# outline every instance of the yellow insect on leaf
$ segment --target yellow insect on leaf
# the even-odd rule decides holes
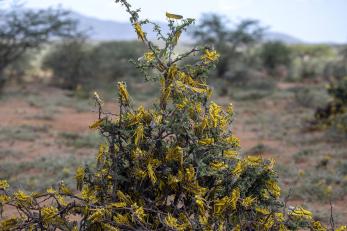
[[[269,215],[271,213],[269,209],[261,207],[256,207],[255,211],[256,210],[259,214],[260,213],[264,215]]]
[[[56,197],[58,202],[59,202],[59,204],[63,206],[67,206],[68,204],[63,196],[59,195]]]
[[[209,112],[212,124],[213,127],[217,127],[218,123],[221,118],[220,114],[222,110],[222,108],[214,102],[211,102],[210,106],[209,107]]]
[[[187,87],[187,85],[186,85],[181,81],[177,80],[176,82],[175,80],[175,88],[177,92],[182,93],[185,91],[186,91]]]
[[[142,123],[140,123],[136,129],[135,131],[134,138],[134,143],[137,147],[143,138],[144,136],[144,128]]]
[[[243,171],[243,166],[242,161],[238,161],[235,166],[233,170],[232,171],[233,174],[237,176],[240,176]]]
[[[43,216],[43,221],[47,224],[51,223],[54,219],[56,216],[58,212],[58,209],[54,207],[50,206],[51,207],[46,207],[42,208],[41,212],[42,218]]]
[[[229,197],[226,196],[220,199],[217,199],[214,203],[214,214],[219,215],[224,211],[225,211],[228,206],[229,202]]]
[[[191,90],[196,93],[203,94],[208,92],[208,89],[195,87],[190,87]]]
[[[175,46],[176,45],[180,37],[182,32],[180,31],[176,31],[176,32],[172,40],[172,42]]]
[[[109,224],[102,223],[104,224],[102,224],[103,230],[114,231],[119,231],[121,230]]]
[[[8,182],[6,181],[8,180],[0,180],[0,189],[7,189],[9,186]]]
[[[201,196],[197,195],[195,197],[195,202],[197,205],[199,209],[200,214],[204,214],[206,211],[206,205],[204,200]]]
[[[204,214],[203,214],[199,216],[199,223],[206,226],[207,224],[208,226],[208,217]]]
[[[111,206],[111,207],[118,208],[123,208],[127,206],[128,205],[124,202],[114,202],[116,203],[112,203]]]
[[[141,207],[137,206],[136,202],[135,204],[131,206],[134,211],[134,213],[140,221],[144,222],[146,214],[145,213],[143,207]]]
[[[132,204],[132,201],[129,195],[127,195],[121,191],[119,189],[116,193],[118,197],[121,202],[124,202],[128,205]]]
[[[203,132],[208,126],[208,120],[205,116],[205,118],[203,118],[201,122],[198,127],[197,127],[200,132]]]
[[[230,136],[226,138],[225,139],[224,141],[229,144],[235,147],[240,147],[240,142],[239,138],[238,138],[234,136]]]
[[[128,104],[129,102],[129,96],[128,92],[126,88],[126,86],[124,82],[118,82],[118,89],[121,100],[123,103]]]
[[[154,60],[155,59],[155,55],[151,50],[150,52],[146,52],[144,55],[145,60],[148,62],[150,62]]]
[[[142,29],[141,25],[139,23],[135,23],[134,26],[134,27],[139,39],[141,39],[143,42],[145,39],[145,34]]]
[[[266,185],[269,191],[273,196],[277,198],[279,197],[281,193],[281,189],[278,185],[276,181],[272,180],[268,180],[266,183]]]
[[[103,160],[105,153],[107,153],[107,148],[109,147],[105,144],[100,144],[99,147],[99,149],[97,157],[96,156],[97,163],[101,163]]]
[[[223,153],[225,157],[229,158],[230,159],[235,159],[233,158],[237,157],[238,154],[237,151],[233,150],[225,150]]]
[[[170,214],[169,214],[165,217],[165,221],[166,225],[175,230],[180,230],[180,224],[179,224],[177,219]]]
[[[53,194],[57,193],[57,191],[51,187],[49,188],[45,191],[49,194]]]
[[[233,189],[230,200],[230,204],[232,209],[235,210],[237,206],[237,201],[239,200],[240,196],[240,189],[238,188],[234,188],[236,189]]]
[[[156,183],[157,179],[157,178],[153,169],[153,167],[151,163],[150,163],[147,165],[148,175],[153,185]]]
[[[234,104],[230,103],[227,108],[227,113],[231,116],[232,116],[234,112],[233,105]]]
[[[247,208],[251,206],[253,204],[256,199],[255,197],[249,196],[245,198],[242,200],[242,206],[246,207]]]
[[[11,198],[9,196],[5,195],[0,195],[0,204],[7,203],[9,202]]]
[[[339,227],[334,231],[347,231],[347,226],[345,225],[343,225]]]
[[[172,65],[169,69],[167,73],[167,77],[169,80],[173,80],[177,75],[178,74],[178,70],[177,65],[173,64],[175,65]]]
[[[294,209],[288,213],[289,215],[297,218],[301,218],[311,220],[312,218],[312,213],[310,211],[306,210],[301,207],[298,207]]]
[[[88,127],[91,129],[94,129],[99,128],[102,124],[104,120],[105,119],[100,119],[96,121]]]
[[[191,164],[188,169],[187,167],[185,170],[186,175],[185,173],[185,175],[187,179],[187,181],[191,182],[192,181],[194,180],[196,175],[195,174],[195,170],[193,166]]]
[[[263,161],[261,156],[255,155],[257,156],[247,156],[246,158],[247,164],[249,164],[251,166],[257,166],[263,162],[261,161]]]
[[[166,156],[166,160],[170,161],[173,160],[178,161],[180,164],[181,166],[183,163],[183,149],[181,147],[177,146],[172,148],[171,148],[167,151]]]
[[[232,231],[241,231],[240,225],[238,224],[237,226],[232,229]]]
[[[144,179],[147,175],[147,174],[144,170],[137,168],[134,170],[134,174],[137,178]]]
[[[62,182],[59,186],[59,191],[64,194],[72,194],[72,190],[63,183],[65,182]]]
[[[312,226],[314,231],[327,231],[328,229],[318,221],[314,221],[313,223],[312,221]],[[336,228],[335,230],[337,230]]]
[[[144,152],[138,147],[137,147],[131,152],[132,156],[132,157],[134,160],[140,158],[144,156]]]
[[[215,61],[219,59],[218,58],[221,56],[216,52],[218,51],[206,49],[204,52],[204,54],[201,58],[201,59],[203,62],[203,63],[207,64]]]
[[[119,224],[129,224],[129,222],[130,222],[128,217],[127,215],[117,214],[113,217],[113,219],[114,221]]]
[[[217,161],[213,162],[210,164],[210,166],[213,170],[218,171],[226,169],[228,166],[228,165],[223,162]]]
[[[269,217],[259,219],[259,221],[262,225],[263,230],[271,230],[271,229],[273,226],[275,221],[274,220],[271,216],[267,216]]]
[[[221,222],[218,227],[218,231],[224,231],[225,229],[225,227],[224,222]]]
[[[77,184],[77,189],[80,190],[82,188],[84,176],[85,176],[85,169],[82,167],[78,167],[76,171],[76,175],[75,176]]]
[[[22,203],[27,203],[31,204],[32,202],[32,197],[29,195],[28,195],[24,192],[20,190],[18,190],[18,191],[14,193],[14,195],[15,199]]]
[[[281,222],[285,221],[285,218],[283,213],[281,212],[277,212],[273,215],[276,215],[273,217],[275,217],[277,221]]]
[[[160,104],[162,109],[164,104],[165,106],[171,94],[171,90],[172,84],[170,83],[166,83],[165,79],[163,78],[160,79],[161,87],[161,91]]]
[[[199,144],[204,145],[212,145],[214,142],[214,138],[207,138],[199,140]]]
[[[174,19],[178,20],[183,18],[183,16],[181,15],[174,14],[167,12],[166,13],[166,17],[170,19]]]
[[[189,86],[194,86],[198,85],[198,83],[192,79],[192,77],[188,74],[182,71],[178,71],[178,75],[179,79],[180,80],[186,84],[191,85]]]
[[[170,175],[168,177],[168,183],[171,187],[176,189],[178,183],[181,182],[182,178],[182,171],[181,173],[180,171],[178,176],[174,176]]]
[[[271,157],[268,161],[267,165],[266,166],[267,169],[269,170],[273,170],[275,164],[275,160],[272,158]]]
[[[185,106],[189,104],[189,101],[187,99],[183,99],[183,101],[181,103],[177,104],[176,103],[176,108],[180,110],[182,110],[186,107]]]

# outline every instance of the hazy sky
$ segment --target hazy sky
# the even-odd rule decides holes
[[[332,42],[347,43],[347,0],[129,0],[130,3],[137,8],[141,8],[143,17],[161,21],[165,19],[164,15],[166,11],[181,14],[187,17],[198,18],[202,13],[211,12],[223,14],[227,15],[230,19],[237,20],[244,18],[251,18],[260,20],[264,26],[269,26],[271,30],[286,33],[308,42]],[[120,6],[115,4],[113,0],[24,0],[28,7],[36,8],[60,5],[64,7],[81,13],[86,15],[93,16],[103,19],[109,19],[121,21],[126,21],[128,17]]]

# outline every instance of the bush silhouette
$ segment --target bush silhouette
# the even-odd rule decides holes
[[[51,51],[44,57],[43,64],[43,68],[52,70],[53,74],[53,78],[54,82],[63,88],[72,90],[76,89],[78,85],[85,83],[93,79],[93,64],[89,57],[89,48],[85,42],[85,38],[80,37],[66,39],[60,43],[55,45]]]
[[[212,92],[205,80],[209,70],[214,67],[219,56],[217,52],[207,47],[195,48],[185,54],[175,55],[174,48],[181,34],[194,21],[175,14],[167,13],[168,23],[171,32],[165,37],[158,26],[154,27],[160,39],[165,41],[165,48],[160,48],[148,40],[141,26],[149,21],[139,21],[138,10],[132,10],[130,5],[124,0],[116,0],[125,6],[140,40],[150,49],[136,64],[144,73],[155,73],[149,77],[161,83],[161,96],[151,109],[133,108],[131,99],[123,82],[118,82],[119,104],[119,115],[115,116],[102,110],[102,100],[98,94],[94,94],[99,110],[99,119],[89,127],[93,129],[98,129],[108,142],[101,144],[96,158],[97,166],[95,170],[87,166],[78,168],[76,172],[77,188],[79,192],[75,193],[61,182],[58,188],[50,188],[44,193],[9,192],[7,183],[4,179],[0,183],[1,196],[0,200],[2,204],[16,207],[20,213],[20,217],[3,220],[0,224],[1,230],[167,230],[293,230],[306,227],[312,230],[326,230],[318,221],[314,221],[310,212],[302,208],[286,209],[283,202],[279,199],[281,190],[278,184],[276,174],[273,169],[274,161],[255,156],[243,158],[238,157],[239,139],[234,136],[229,128],[232,121],[233,109],[231,104],[225,112],[222,107],[210,101]],[[190,55],[201,56],[195,65],[180,66],[180,61]]]
[[[339,131],[347,134],[347,99],[347,77],[346,77],[335,83],[330,84],[327,89],[328,94],[333,98],[328,104],[321,108],[318,108],[315,113],[315,120],[314,124],[325,127],[336,127]]]

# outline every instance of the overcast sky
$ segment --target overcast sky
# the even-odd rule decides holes
[[[288,34],[298,38],[304,41],[317,43],[322,42],[330,42],[347,43],[347,0],[129,0],[130,3],[137,8],[141,8],[143,17],[161,21],[165,20],[164,16],[166,11],[181,14],[187,17],[198,18],[203,13],[213,12],[227,15],[230,19],[237,20],[244,18],[251,18],[260,20],[263,26],[269,26],[271,30]],[[26,0],[26,7],[37,8],[60,5],[71,10],[87,15],[96,17],[102,19],[108,19],[120,21],[126,21],[128,17],[120,6],[115,4],[113,0]],[[9,2],[12,0],[3,0]]]

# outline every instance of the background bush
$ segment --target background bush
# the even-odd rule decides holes
[[[55,45],[49,53],[44,57],[43,64],[43,68],[52,70],[53,74],[53,81],[62,87],[67,89],[74,90],[80,84],[86,84],[93,79],[94,71],[94,64],[90,58],[89,53],[89,48],[83,38],[77,38],[73,39],[69,39]]]
[[[291,51],[286,45],[281,42],[277,41],[273,41],[275,42],[268,42],[262,45],[260,55],[261,60],[264,67],[269,73],[273,75],[277,73],[275,72],[280,66],[289,67],[291,63]]]
[[[143,44],[136,42],[104,42],[96,44],[87,43],[84,38],[77,38],[73,39],[69,39],[55,45],[44,58],[43,63],[43,67],[52,71],[54,82],[60,86],[67,89],[76,89],[77,86],[81,86],[88,89],[92,88],[99,87],[106,82],[113,82],[123,77],[136,77],[140,75],[140,72],[133,69],[129,60],[138,58],[142,53],[143,55],[144,48]]]

